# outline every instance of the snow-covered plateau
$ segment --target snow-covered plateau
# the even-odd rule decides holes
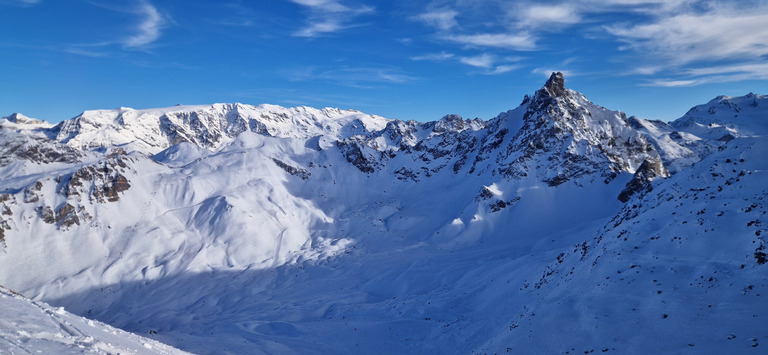
[[[717,97],[672,122],[650,121],[600,107],[566,86],[562,74],[554,73],[543,87],[515,108],[487,121],[450,115],[434,122],[400,121],[350,110],[220,104],[144,110],[125,109],[90,111],[55,125],[14,114],[0,120],[0,286],[0,353],[46,352],[145,353],[225,353],[463,353],[765,353],[768,342],[768,219],[768,96]]]

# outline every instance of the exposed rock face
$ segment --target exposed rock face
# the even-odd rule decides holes
[[[55,223],[60,223],[60,226],[64,227],[68,227],[76,224],[80,225],[80,221],[76,213],[75,207],[68,203],[59,208],[56,212],[54,220]]]
[[[96,164],[82,167],[69,176],[60,176],[58,180],[68,180],[65,186],[64,192],[67,197],[73,197],[79,201],[82,196],[88,196],[89,200],[96,202],[114,202],[119,200],[119,193],[128,190],[131,186],[129,180],[123,175],[128,167],[124,159],[130,159],[119,155],[114,155]]]
[[[108,202],[115,202],[119,200],[119,196],[118,193],[128,190],[131,186],[129,182],[126,177],[118,173],[114,176],[113,180],[106,183],[103,187],[103,194],[107,201]]]
[[[23,192],[23,201],[26,203],[33,203],[38,202],[40,198],[38,194],[41,190],[43,185],[40,181],[36,181],[34,185],[24,189]]]
[[[20,159],[40,164],[45,164],[57,162],[64,163],[74,163],[79,161],[83,154],[75,149],[65,145],[56,143],[44,138],[36,137],[23,136],[13,133],[0,132],[0,136],[4,135],[6,136],[0,149],[0,167],[6,166]]]
[[[351,163],[363,173],[372,173],[376,170],[374,161],[368,159],[363,152],[364,146],[361,150],[360,143],[353,140],[347,141],[338,141],[337,146],[345,157],[348,162]]]
[[[662,163],[660,159],[651,161],[645,160],[637,170],[634,175],[632,180],[628,183],[625,188],[618,197],[620,201],[625,202],[629,201],[630,197],[636,194],[640,195],[652,191],[652,187],[651,182],[656,179],[669,177],[669,173]]]
[[[555,72],[557,73],[553,73],[545,84],[543,88],[549,95],[551,98],[564,97],[568,95],[568,93],[565,87],[564,75],[560,72]]]
[[[305,169],[292,166],[280,160],[273,158],[272,161],[281,168],[288,173],[294,176],[301,178],[303,180],[308,180],[311,175],[311,173]]]
[[[9,206],[15,204],[16,200],[12,195],[8,194],[0,194],[0,243],[4,248],[5,230],[11,229],[6,219],[14,215]]]
[[[47,206],[42,206],[37,208],[40,217],[45,223],[52,224],[56,223],[56,217],[51,207],[46,205]]]

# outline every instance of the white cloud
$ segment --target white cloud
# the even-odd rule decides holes
[[[350,10],[345,6],[341,5],[338,1],[334,0],[290,0],[290,1],[300,5],[318,9],[323,11],[330,12],[344,12]]]
[[[680,78],[668,78],[656,79],[649,82],[645,86],[669,87],[694,86],[706,84],[732,82],[748,80],[768,80],[768,63],[759,62],[761,63],[746,63],[705,67],[687,69],[675,74]]]
[[[521,68],[521,64],[510,64],[524,59],[520,57],[504,57],[500,58],[494,55],[487,53],[471,56],[466,56],[458,57],[451,53],[442,52],[413,57],[410,59],[418,61],[420,60],[439,61],[454,60],[466,65],[477,68],[485,69],[479,74],[490,75],[496,75],[506,73]],[[504,64],[498,65],[499,61]]]
[[[603,10],[614,11],[619,7],[628,7],[635,11],[644,12],[651,12],[654,10],[667,10],[677,8],[700,0],[582,0],[580,5],[585,6],[591,6],[591,11],[599,11]]]
[[[653,75],[663,70],[663,66],[641,66],[636,68],[634,68],[626,74]]]
[[[647,76],[652,86],[690,86],[708,83],[734,81],[768,77],[768,70],[757,64],[768,57],[768,2],[761,0],[551,0],[544,1],[524,0],[514,2],[495,0],[432,0],[421,14],[412,18],[434,30],[434,37],[465,50],[481,48],[495,55],[463,56],[455,49],[456,57],[444,58],[421,56],[412,60],[443,60],[452,59],[471,66],[484,69],[489,73],[515,70],[503,56],[511,51],[549,51],[557,55],[579,55],[585,49],[600,51],[608,67],[615,73],[617,69],[625,75]],[[533,72],[548,76],[553,71],[539,67]],[[549,66],[573,68],[571,64],[562,61]],[[603,52],[609,40],[615,40],[618,44]],[[623,63],[625,68],[615,68]]]
[[[662,79],[658,79],[652,81],[645,86],[664,87],[680,87],[695,86],[702,83],[696,80],[674,80]]]
[[[505,48],[517,50],[533,50],[535,47],[535,39],[527,32],[521,32],[519,33],[486,33],[467,35],[450,35],[446,37],[447,40],[466,45],[486,47],[492,47]]]
[[[552,26],[565,25],[569,25],[578,23],[582,20],[576,7],[569,4],[560,4],[558,5],[531,5],[519,8],[512,14],[518,19],[517,27],[522,28],[543,28],[552,29]]]
[[[703,14],[679,14],[658,19],[654,22],[627,26],[605,26],[606,31],[626,43],[625,49],[631,49],[643,54],[660,57],[676,65],[682,65],[698,61],[718,59],[753,59],[768,55],[768,5],[751,11],[731,9],[715,9]]]
[[[495,69],[488,71],[487,71],[482,74],[489,75],[497,75],[505,73],[516,70],[522,67],[522,65],[500,65],[495,68]]]
[[[456,56],[455,55],[451,53],[447,53],[443,51],[444,52],[427,54],[424,55],[411,57],[410,59],[416,61],[442,61],[454,58]]]
[[[161,34],[161,30],[165,24],[165,21],[163,17],[153,5],[146,1],[140,1],[139,8],[135,11],[142,16],[142,19],[136,28],[136,33],[133,35],[124,39],[123,43],[125,47],[132,48],[143,47],[157,40]]]
[[[42,0],[0,0],[0,5],[9,5],[26,6],[36,4],[40,2]]]
[[[476,67],[484,68],[488,68],[492,67],[495,61],[495,57],[489,54],[485,53],[480,55],[471,57],[462,57],[458,59],[461,63]]]
[[[71,54],[95,58],[100,57],[106,57],[108,54],[104,52],[85,49],[80,47],[74,46],[69,46],[71,47],[66,47],[61,50],[65,52]]]
[[[442,31],[450,30],[458,25],[455,17],[459,14],[457,11],[448,9],[441,9],[427,12],[417,16],[417,19],[421,21]]]
[[[758,63],[748,63],[729,65],[725,65],[701,68],[695,68],[686,70],[686,74],[696,76],[731,73],[740,73],[752,75],[756,77],[761,77],[763,78],[768,77],[768,63],[764,62]]]
[[[288,0],[294,3],[304,6],[309,10],[308,23],[305,27],[292,34],[297,37],[305,37],[312,38],[335,32],[356,26],[348,24],[356,17],[365,14],[373,12],[374,8],[365,6],[354,8],[349,7],[342,4],[336,0]]]
[[[297,81],[325,81],[351,87],[366,88],[371,84],[380,83],[397,84],[409,82],[416,79],[412,76],[405,74],[399,69],[387,67],[354,67],[346,66],[342,67],[322,70],[316,67],[311,67],[293,71],[287,73],[290,80]]]
[[[341,19],[331,18],[326,18],[321,21],[311,23],[306,27],[295,32],[293,35],[297,37],[317,37],[323,34],[337,32],[345,27],[341,24]]]

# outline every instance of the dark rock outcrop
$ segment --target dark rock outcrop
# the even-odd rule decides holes
[[[131,186],[129,181],[124,173],[128,166],[126,163],[127,158],[121,155],[111,155],[111,157],[101,162],[80,168],[69,176],[59,177],[59,180],[68,180],[62,189],[67,198],[72,197],[79,200],[83,196],[87,196],[91,201],[103,203],[104,202],[115,202],[119,200],[119,193],[128,190]]]
[[[281,168],[288,173],[294,176],[296,176],[304,180],[308,180],[311,175],[311,173],[305,169],[292,166],[286,163],[275,158],[272,158],[272,160],[277,166]]]
[[[627,184],[623,191],[619,194],[618,198],[621,202],[625,202],[629,201],[630,197],[636,194],[643,194],[652,191],[651,182],[655,179],[661,177],[665,178],[669,177],[669,173],[660,160],[648,161],[650,160],[645,160],[637,170],[632,179]]]

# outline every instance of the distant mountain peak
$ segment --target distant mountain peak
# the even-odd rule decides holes
[[[20,124],[43,124],[44,122],[36,119],[25,116],[23,114],[19,113],[14,113],[9,116],[5,117],[4,118],[10,122]]]

